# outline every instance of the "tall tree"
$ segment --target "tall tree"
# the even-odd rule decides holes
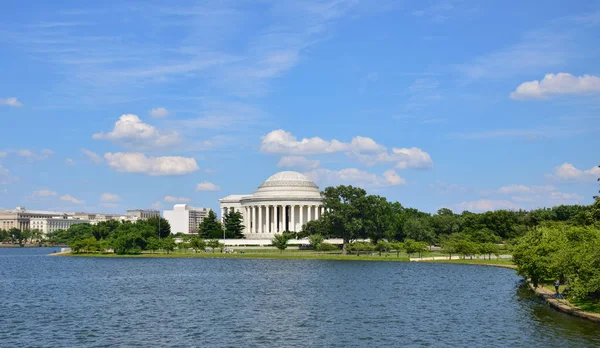
[[[274,246],[282,252],[287,248],[290,237],[288,234],[275,234],[273,239],[271,241]]]
[[[151,217],[146,220],[149,225],[152,226],[154,231],[155,231],[155,236],[158,232],[160,238],[164,238],[168,237],[171,233],[171,228],[169,222],[165,218],[157,216],[152,216],[154,217]]]
[[[244,228],[242,214],[236,211],[233,211],[225,214],[223,223],[226,235],[226,238],[240,239],[244,238],[243,232]]]
[[[327,187],[322,193],[325,211],[324,218],[325,222],[328,226],[328,230],[329,236],[343,239],[343,253],[346,254],[346,245],[358,237],[363,227],[362,214],[359,208],[362,199],[367,195],[364,189],[351,186],[340,185],[336,187]]]
[[[216,215],[211,209],[207,216],[202,221],[199,225],[199,230],[198,232],[200,237],[206,239],[217,239],[223,237],[223,229],[222,225],[218,220]]]

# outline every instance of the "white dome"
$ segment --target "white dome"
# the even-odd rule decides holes
[[[287,197],[291,198],[296,197],[303,197],[315,199],[321,199],[320,191],[317,185],[305,175],[294,171],[284,171],[275,174],[268,178],[264,183],[259,186],[258,190],[254,193],[253,197],[260,197],[264,198],[269,197],[278,197],[282,198]]]
[[[293,171],[283,171],[273,175],[266,180],[259,188],[266,187],[309,187],[318,188],[318,186],[311,181],[308,177],[300,173]]]

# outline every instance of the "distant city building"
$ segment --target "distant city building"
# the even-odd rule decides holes
[[[68,229],[71,225],[79,223],[88,223],[95,225],[100,222],[113,220],[135,222],[140,220],[144,220],[153,216],[160,216],[159,210],[146,210],[140,209],[128,210],[125,215],[119,214],[106,214],[83,212],[64,212],[33,210],[27,210],[20,206],[13,209],[0,209],[0,229],[8,230],[12,228],[17,228],[21,230],[39,229],[46,233],[61,229]]]
[[[163,216],[169,223],[173,234],[180,232],[187,233],[185,234],[197,233],[199,225],[208,214],[210,210],[209,208],[196,208],[186,204],[175,204],[172,210],[163,210]]]
[[[60,217],[65,218],[67,217],[65,213],[35,210],[27,210],[23,207],[18,206],[14,209],[0,209],[0,228],[6,230],[13,228],[17,228],[21,230],[30,230],[30,219],[35,218],[45,218]]]
[[[319,219],[324,212],[321,194],[318,186],[303,174],[292,171],[283,171],[275,174],[268,178],[252,195],[230,195],[219,200],[221,209],[221,218],[228,212],[235,211],[242,213],[244,225],[244,234],[247,239],[271,239],[277,233],[281,233],[286,231],[299,232],[304,224],[310,221]]]
[[[81,219],[71,218],[67,218],[54,217],[50,218],[30,218],[30,229],[32,230],[36,229],[40,231],[45,234],[57,231],[58,230],[65,230],[69,229],[72,225],[84,223],[88,223],[91,221]]]
[[[160,211],[156,210],[155,210],[133,209],[135,210],[127,210],[127,211],[126,215],[129,216],[136,217],[139,219],[146,219],[157,216],[160,216]]]

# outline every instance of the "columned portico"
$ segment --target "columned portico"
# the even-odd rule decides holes
[[[242,213],[245,237],[253,239],[270,239],[275,234],[287,231],[298,233],[307,222],[318,219],[322,216],[322,200],[319,188],[308,177],[296,172],[285,171],[276,174],[267,179],[252,195],[230,195],[220,200],[222,218],[230,211],[238,211]]]

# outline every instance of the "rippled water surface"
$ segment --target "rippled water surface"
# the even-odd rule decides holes
[[[78,346],[179,346],[315,346],[349,346],[560,347],[600,347],[600,326],[552,310],[519,286],[519,279],[512,270],[480,266],[384,262],[299,261],[291,260],[78,258],[47,256],[56,249],[0,249],[0,347],[53,346],[69,347]]]

